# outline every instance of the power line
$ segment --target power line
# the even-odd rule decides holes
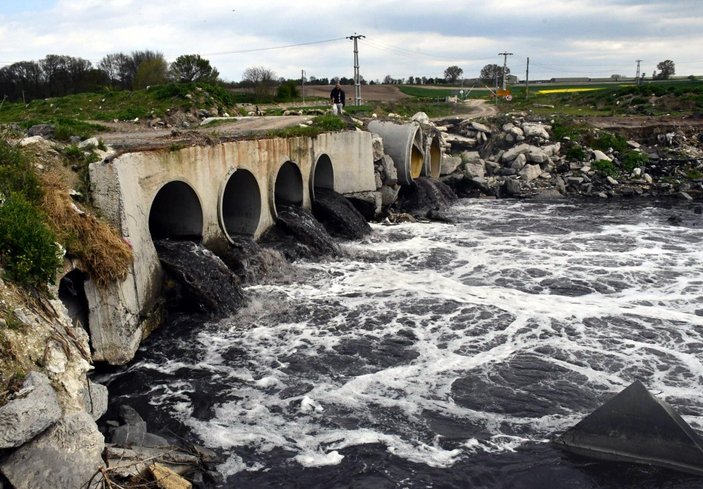
[[[283,49],[294,47],[327,43],[334,42],[346,39],[344,36],[340,38],[336,38],[324,40],[299,43],[286,45],[258,48],[238,50],[222,52],[204,53],[200,56],[213,56],[235,54],[240,54],[272,50]]]

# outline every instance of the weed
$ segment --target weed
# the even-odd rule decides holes
[[[606,160],[599,160],[591,163],[591,168],[599,173],[604,176],[609,176],[613,177],[618,175],[619,172],[613,162]]]
[[[30,163],[24,157],[17,147],[11,145],[5,141],[0,141],[0,191],[5,197],[11,193],[17,193],[23,195],[25,199],[32,203],[38,203],[41,198],[42,191],[40,182],[33,170]]]
[[[646,164],[649,160],[648,156],[640,152],[634,151],[626,151],[621,158],[621,168],[625,171],[629,173],[633,171],[634,169],[642,166]]]
[[[14,311],[10,310],[5,314],[4,321],[5,319],[5,326],[9,329],[16,331],[22,330],[25,324],[21,322],[17,316]]]
[[[603,151],[607,151],[611,148],[616,151],[622,152],[626,150],[627,146],[627,139],[612,133],[602,131],[594,138],[590,138],[589,145],[593,148]]]
[[[44,217],[37,207],[33,205],[23,196],[17,193],[11,193],[0,208],[0,258],[7,278],[21,285],[44,288],[47,283],[54,283],[56,270],[60,264],[55,236],[51,229],[45,224]]]

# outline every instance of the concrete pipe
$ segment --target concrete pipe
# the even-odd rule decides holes
[[[424,164],[425,170],[425,175],[437,179],[439,178],[441,170],[441,148],[438,134],[426,137],[425,154],[424,156],[425,160]]]
[[[398,173],[398,180],[401,184],[410,185],[414,179],[422,175],[424,163],[423,139],[419,123],[400,124],[384,121],[371,121],[368,126],[369,131],[378,134],[383,140],[385,153],[389,155],[393,160]]]

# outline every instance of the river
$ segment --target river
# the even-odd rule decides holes
[[[130,366],[108,378],[112,406],[130,403],[148,419],[150,430],[177,436],[213,449],[223,457],[216,470],[226,479],[223,487],[250,488],[625,488],[701,488],[702,478],[647,466],[595,462],[563,454],[548,441],[573,425],[637,378],[658,397],[668,402],[696,431],[703,432],[703,219],[693,203],[657,204],[636,201],[539,203],[504,200],[462,200],[448,212],[455,224],[410,223],[391,226],[373,225],[373,234],[361,241],[343,244],[344,258],[297,263],[303,282],[247,286],[248,306],[217,323],[179,315],[149,339]]]

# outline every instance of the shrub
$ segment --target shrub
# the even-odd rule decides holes
[[[591,168],[599,173],[604,176],[609,176],[613,177],[617,175],[618,171],[613,162],[606,160],[599,160],[595,161],[591,164]]]
[[[54,283],[56,270],[61,263],[54,233],[44,222],[42,213],[21,195],[14,192],[8,195],[0,209],[0,258],[7,278],[21,285],[42,288],[48,283]]]
[[[624,151],[627,147],[627,142],[625,138],[608,132],[600,132],[597,138],[592,139],[589,146],[602,151],[606,151],[610,148],[612,148],[616,151]]]
[[[42,192],[41,185],[29,162],[24,158],[19,149],[11,145],[5,141],[0,141],[0,192],[6,196],[12,193],[18,193],[22,195],[31,203],[37,203],[41,200]]]
[[[568,160],[582,161],[586,158],[586,153],[583,147],[577,144],[573,144],[568,147],[565,154]]]
[[[636,168],[643,166],[649,160],[648,156],[640,152],[634,151],[626,151],[621,160],[621,166],[623,170],[629,173]]]

